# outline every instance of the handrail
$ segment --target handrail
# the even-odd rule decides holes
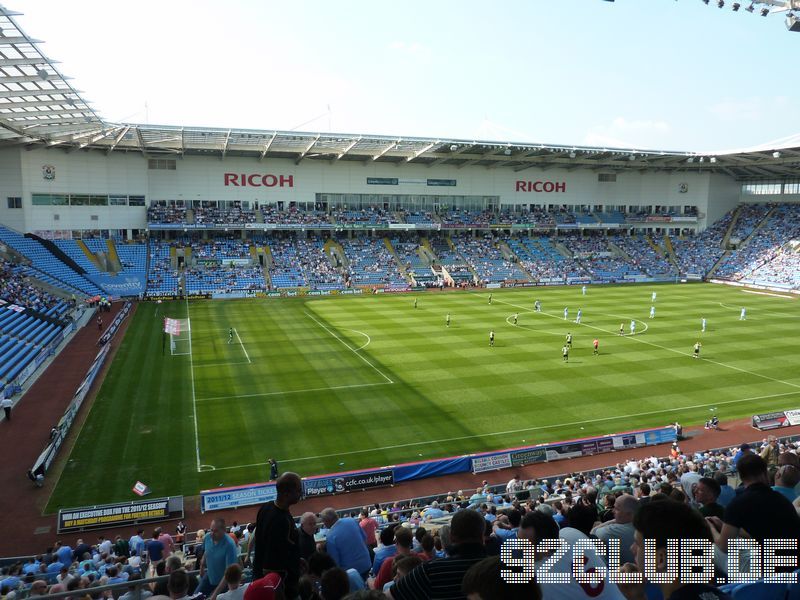
[[[155,577],[99,586],[64,592],[39,596],[36,598],[47,598],[51,600],[82,596],[89,592],[93,595],[100,592],[128,589],[132,587],[139,588],[152,583],[164,582],[169,579],[169,575],[165,575]],[[17,598],[27,598],[29,590],[25,590],[23,596],[18,592]],[[190,575],[194,575],[199,576],[200,570],[186,572]]]

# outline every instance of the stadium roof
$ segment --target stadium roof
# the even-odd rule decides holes
[[[29,147],[59,147],[69,151],[80,149],[113,152],[135,152],[149,158],[195,155],[255,157],[260,160],[267,158],[289,158],[298,164],[303,160],[379,162],[400,164],[445,165],[450,167],[481,166],[491,169],[502,167],[521,172],[534,167],[540,169],[563,168],[568,170],[585,169],[610,172],[638,171],[661,172],[720,172],[740,180],[800,178],[800,139],[788,138],[775,147],[717,154],[509,142],[369,135],[167,126],[104,122],[37,46],[40,42],[31,38],[20,29],[13,17],[19,14],[0,6],[0,145],[25,145]]]

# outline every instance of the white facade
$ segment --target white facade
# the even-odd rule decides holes
[[[318,194],[371,194],[390,202],[392,196],[447,196],[496,198],[501,206],[527,205],[650,206],[669,206],[681,213],[684,206],[696,206],[702,216],[698,228],[703,229],[741,201],[739,183],[721,174],[626,172],[616,174],[616,182],[600,182],[597,171],[529,168],[518,173],[509,168],[428,166],[405,163],[326,161],[307,159],[296,165],[293,160],[226,157],[177,157],[174,171],[149,169],[148,162],[141,154],[76,151],[68,152],[57,148],[28,150],[11,148],[0,151],[0,223],[21,231],[54,230],[145,229],[146,209],[140,206],[33,206],[32,194],[144,195],[148,203],[159,200],[211,200],[273,203],[278,201],[315,202]],[[428,186],[429,179],[455,180],[455,186]],[[368,185],[367,179],[398,180],[397,185]],[[8,208],[7,197],[22,197],[22,208]],[[42,169],[53,166],[55,177],[47,180]]]

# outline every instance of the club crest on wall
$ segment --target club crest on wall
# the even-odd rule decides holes
[[[42,165],[42,175],[44,180],[54,180],[56,175],[56,170],[55,166],[51,165]]]

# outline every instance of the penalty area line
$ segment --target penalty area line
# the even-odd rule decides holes
[[[218,396],[214,397],[197,398],[197,402],[237,399],[265,397],[283,395],[326,391],[333,390],[351,389],[371,387],[387,385],[391,385],[395,382],[376,382],[378,383],[355,384],[300,389],[296,390],[280,391],[235,395]]]
[[[247,359],[248,363],[252,363],[252,362],[246,349],[239,334],[237,329],[234,328],[234,331],[241,347]]]
[[[416,442],[376,447],[366,449],[287,459],[280,459],[281,464],[368,453],[401,448],[425,446],[449,442],[515,434],[602,422],[628,419],[637,417],[671,413],[687,410],[727,405],[796,395],[800,395],[799,391],[782,393],[738,399],[655,410],[623,415],[595,418],[577,421],[495,432]],[[214,470],[228,470],[261,466],[267,463],[261,462],[234,466],[218,467]]]

